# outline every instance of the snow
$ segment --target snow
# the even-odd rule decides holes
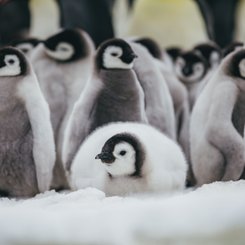
[[[73,245],[81,244],[92,245],[155,245],[164,244],[192,245],[206,244],[245,244],[245,180],[236,182],[213,183],[194,190],[186,190],[181,193],[174,193],[170,195],[147,196],[141,195],[126,197],[105,197],[104,193],[96,189],[90,188],[73,192],[56,193],[55,191],[50,191],[30,199],[20,200],[4,198],[0,199],[0,245],[38,245],[43,244],[52,245],[56,244]]]

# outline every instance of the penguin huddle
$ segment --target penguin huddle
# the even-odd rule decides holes
[[[61,190],[68,189],[76,190],[81,188],[94,187],[103,191],[108,195],[126,195],[136,193],[150,193],[178,191],[184,189],[187,184],[197,186],[215,181],[237,180],[244,175],[245,155],[243,138],[245,117],[243,102],[245,103],[243,79],[245,79],[245,52],[241,44],[235,44],[223,51],[213,43],[204,43],[194,46],[192,50],[183,50],[178,47],[162,50],[155,41],[148,38],[120,39],[116,38],[105,41],[96,49],[90,37],[85,31],[78,29],[65,29],[45,40],[28,39],[12,43],[12,47],[3,47],[0,51],[0,171],[0,196],[19,197],[29,197],[51,189]]]

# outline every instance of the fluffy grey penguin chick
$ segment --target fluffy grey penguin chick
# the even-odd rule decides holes
[[[71,166],[69,178],[70,184],[73,190],[89,187],[95,187],[105,192],[107,196],[116,195],[125,195],[142,192],[169,192],[183,189],[185,185],[187,170],[187,166],[185,158],[179,146],[173,141],[160,132],[160,131],[149,125],[137,123],[113,123],[97,129],[87,138],[81,146]]]
[[[143,89],[145,96],[145,108],[147,117],[149,124],[157,128],[174,140],[176,139],[175,122],[174,110],[173,101],[171,96],[166,82],[159,68],[156,64],[151,54],[141,44],[131,41],[130,44],[132,48],[138,57],[135,61],[134,67],[133,68]]]
[[[112,39],[103,43],[98,49],[95,58],[95,65],[94,74],[92,78],[87,84],[79,99],[76,103],[67,127],[65,133],[65,138],[63,148],[63,160],[66,165],[66,169],[69,170],[72,161],[79,147],[86,137],[96,128],[111,122],[122,121],[130,121],[143,122],[147,123],[147,119],[145,114],[144,93],[135,73],[132,69],[136,56],[129,44],[125,41],[121,39]]]
[[[38,193],[49,190],[51,182],[53,168],[55,160],[55,147],[52,128],[50,120],[50,114],[48,105],[42,94],[36,77],[29,63],[23,53],[14,48],[5,48],[0,50],[0,120],[0,195],[15,197],[23,197],[32,196]]]
[[[242,49],[227,56],[222,62],[219,68],[203,90],[194,107],[191,118],[190,132],[191,136],[191,156],[194,174],[198,185],[219,181],[238,180],[241,176],[244,169],[245,161],[244,127],[245,119],[245,50]]]
[[[207,73],[208,65],[206,61],[202,56],[197,54],[193,51],[187,51],[182,53],[181,53],[177,59],[176,58],[175,68],[175,72],[178,78],[186,87],[188,91],[189,95],[189,100],[190,110],[192,110],[193,106],[194,105],[196,100],[203,88],[206,84],[207,80],[206,81],[205,77]]]
[[[57,152],[57,159],[54,171],[54,178],[52,187],[57,188],[66,188],[67,184],[65,179],[65,175],[61,161],[61,155],[64,133],[69,118],[75,102],[79,97],[87,82],[92,75],[93,67],[93,58],[95,50],[91,39],[86,32],[79,29],[65,29],[49,38],[42,43],[38,45],[36,49],[32,52],[31,58],[43,93],[49,105],[51,113],[51,120],[54,132]]]
[[[186,87],[178,80],[173,72],[171,67],[165,65],[162,61],[165,57],[157,43],[153,40],[149,38],[139,38],[134,41],[145,47],[153,57],[156,64],[159,68],[169,89],[173,102],[175,115],[175,119],[176,127],[175,125],[177,139],[185,153],[188,161],[190,157],[189,142],[189,122],[190,114],[188,98],[188,93]]]

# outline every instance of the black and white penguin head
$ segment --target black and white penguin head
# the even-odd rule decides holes
[[[101,153],[96,156],[96,159],[100,159],[109,175],[113,177],[126,176],[130,176],[141,177],[141,168],[143,164],[144,159],[144,155],[142,147],[138,140],[132,135],[124,133],[120,134],[116,134],[106,141],[102,149]]]
[[[139,38],[133,41],[135,41],[135,42],[140,44],[146,48],[153,57],[159,60],[163,59],[162,58],[162,52],[160,47],[156,41],[150,38],[144,37],[146,38]]]
[[[96,60],[97,68],[100,69],[132,69],[134,60],[137,56],[127,42],[121,39],[111,39],[103,43],[99,47],[97,51]]]
[[[168,47],[170,48],[166,48],[165,51],[169,57],[170,57],[173,62],[175,62],[178,57],[182,52],[182,49],[179,47]]]
[[[192,83],[201,81],[201,80],[205,75],[206,74],[208,65],[203,57],[199,55],[192,51],[188,51],[181,54],[180,54],[176,60],[175,67],[175,71],[177,76],[182,82],[187,83]]]
[[[28,67],[27,61],[23,53],[16,49],[11,47],[5,47],[7,48],[0,49],[0,77],[5,77],[25,75],[27,71],[27,67]]]
[[[41,41],[39,39],[33,38],[27,38],[29,39],[25,39],[12,42],[11,45],[22,51],[25,54],[27,54],[38,45]]]
[[[82,34],[82,31],[78,29],[66,29],[53,36],[44,41],[45,50],[47,55],[52,58],[60,62],[70,62],[85,57],[88,53],[86,41]]]
[[[241,49],[233,54],[234,55],[227,56],[226,60],[225,58],[224,61],[224,72],[228,75],[232,77],[238,78],[245,79],[245,49]]]
[[[229,54],[233,52],[238,51],[238,50],[243,48],[244,44],[241,42],[236,41],[231,43],[223,49],[223,57],[225,57]]]
[[[210,43],[204,43],[197,45],[193,48],[194,52],[195,52],[200,55],[204,57],[208,64],[208,68],[216,68],[220,64],[222,56],[221,49],[214,43],[208,42]]]

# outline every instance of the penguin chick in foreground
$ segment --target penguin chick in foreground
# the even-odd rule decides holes
[[[98,127],[112,122],[123,121],[130,121],[143,122],[147,123],[147,119],[145,111],[145,103],[144,93],[142,88],[133,69],[134,61],[137,56],[127,42],[121,39],[112,39],[103,43],[98,49],[95,58],[95,63],[94,74],[92,78],[87,84],[83,92],[75,105],[65,132],[65,138],[63,148],[63,161],[65,164],[65,168],[69,171],[70,165],[78,149],[87,136]]]
[[[173,102],[175,114],[176,130],[177,140],[181,146],[185,154],[189,163],[190,158],[189,139],[189,124],[190,114],[187,89],[185,87],[176,77],[173,73],[171,68],[165,65],[162,61],[165,57],[162,53],[161,49],[155,41],[149,38],[139,38],[134,41],[138,43],[145,47],[153,57],[156,64],[159,68],[166,82],[170,92]],[[190,167],[189,170],[190,172]]]
[[[55,162],[55,147],[52,128],[50,120],[50,115],[49,108],[42,94],[36,77],[31,66],[27,60],[23,53],[14,48],[7,47],[0,50],[0,143],[0,195],[12,197],[25,197],[34,196],[35,194],[49,190],[51,184],[53,167]]]
[[[159,131],[149,125],[136,123],[113,123],[97,129],[87,138],[81,146],[71,166],[69,178],[70,184],[73,190],[89,187],[95,187],[105,192],[107,196],[116,195],[126,195],[134,193],[147,192],[169,192],[183,189],[185,185],[187,170],[187,166],[185,158],[179,146]]]
[[[209,183],[216,181],[222,181],[237,180],[241,177],[244,170],[245,160],[244,128],[245,118],[245,50],[241,49],[228,55],[222,62],[217,71],[205,87],[197,101],[192,113],[191,120],[190,129],[191,155],[193,171],[198,185]]]
[[[138,43],[131,41],[130,44],[132,48],[138,57],[135,61],[134,67],[133,68],[143,89],[145,96],[145,106],[146,114],[149,124],[157,128],[164,133],[174,140],[176,139],[175,122],[174,110],[173,101],[169,89],[165,80],[161,73],[160,69],[156,64],[152,56],[145,47]]]
[[[11,45],[12,46],[22,51],[25,55],[29,57],[31,54],[31,53],[36,46],[41,42],[41,40],[34,38],[26,38],[28,39],[17,40],[12,42]]]
[[[38,45],[31,55],[31,60],[38,78],[39,83],[43,93],[49,105],[51,113],[51,120],[55,138],[57,154],[57,159],[54,171],[54,178],[52,187],[58,189],[67,188],[67,184],[65,179],[65,175],[61,161],[61,155],[64,133],[69,118],[75,102],[79,97],[86,83],[92,74],[93,66],[93,56],[95,51],[93,43],[87,33],[79,29],[65,29],[50,37],[42,43]]]
[[[190,110],[192,110],[194,104],[201,91],[205,85],[206,83],[205,76],[207,73],[208,65],[205,59],[201,56],[192,51],[187,51],[180,54],[176,61],[175,68],[175,72],[178,78],[186,87],[188,91],[189,95],[189,100]]]

